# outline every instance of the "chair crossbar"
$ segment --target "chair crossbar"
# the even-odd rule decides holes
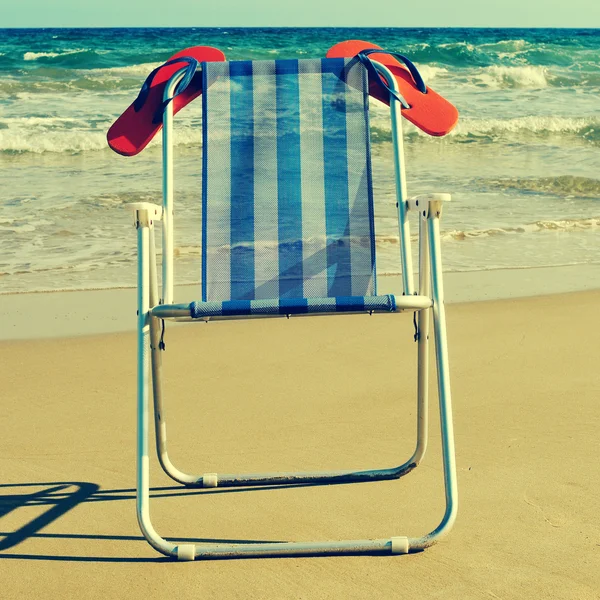
[[[315,313],[346,312],[395,312],[395,300],[393,295],[364,297],[360,296],[348,296],[329,298],[285,298],[261,300],[235,300],[220,302],[191,302],[190,309],[192,318],[201,318],[213,316],[239,316],[259,314],[272,314],[285,315]]]
[[[189,304],[173,304],[156,306],[150,311],[154,317],[162,319],[178,318],[196,320],[200,319],[237,317],[241,318],[316,315],[379,313],[395,313],[407,310],[422,310],[432,307],[432,302],[429,297],[416,295],[406,296],[385,295],[380,296],[295,299],[280,299],[257,301],[193,302]]]

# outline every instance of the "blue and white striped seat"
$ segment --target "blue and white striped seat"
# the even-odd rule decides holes
[[[203,64],[203,194],[202,301],[190,304],[192,317],[256,314],[292,314],[310,312],[394,310],[394,297],[376,295],[373,201],[369,138],[368,74],[360,62],[352,59],[321,59],[313,60],[241,61]]]
[[[385,295],[383,296],[342,296],[327,298],[287,298],[260,300],[235,300],[211,302],[191,302],[190,308],[191,318],[204,318],[216,316],[255,315],[292,315],[314,313],[354,312],[393,312],[397,309],[394,295]]]

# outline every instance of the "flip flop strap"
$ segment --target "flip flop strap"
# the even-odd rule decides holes
[[[368,71],[371,80],[376,82],[400,102],[403,108],[407,109],[411,107],[401,95],[390,88],[384,79],[376,69],[368,55],[376,53],[385,54],[393,57],[403,62],[410,73],[417,88],[421,93],[426,94],[427,89],[423,79],[415,65],[406,57],[396,52],[373,48],[363,50],[357,54],[358,58]]]
[[[158,72],[164,67],[180,63],[187,63],[186,71],[183,77],[178,83],[172,96],[162,101],[159,106],[153,118],[153,123],[157,123],[161,121],[165,109],[170,102],[187,88],[194,76],[198,67],[198,61],[192,57],[179,57],[166,62],[152,71],[146,79],[133,105],[135,112],[139,112],[144,105],[149,94],[151,83]]]

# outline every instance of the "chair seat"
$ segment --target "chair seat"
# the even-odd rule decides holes
[[[189,305],[191,317],[195,319],[220,316],[235,316],[269,314],[274,315],[284,315],[318,313],[362,312],[393,312],[397,309],[394,295],[384,295],[382,296],[348,296],[317,298],[282,298],[258,300],[239,300],[200,302],[193,302]]]

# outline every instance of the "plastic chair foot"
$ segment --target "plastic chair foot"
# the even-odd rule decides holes
[[[409,545],[408,538],[400,536],[400,537],[391,537],[392,550],[392,554],[409,554]]]
[[[218,484],[218,477],[217,473],[205,473],[202,477],[202,486],[205,488],[216,488]]]
[[[177,546],[177,560],[182,561],[195,561],[195,544],[184,544]]]

